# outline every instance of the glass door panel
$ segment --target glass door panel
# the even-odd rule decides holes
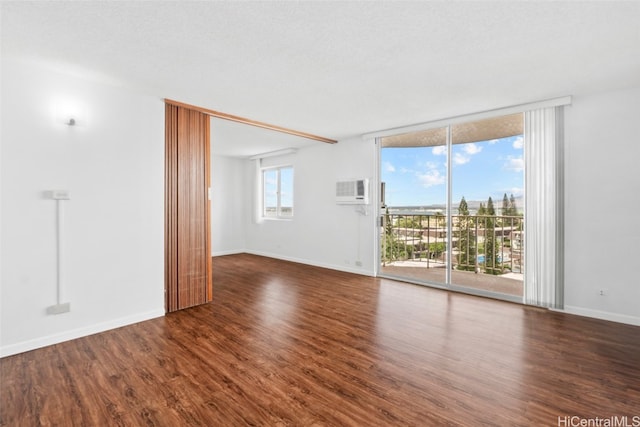
[[[386,204],[381,207],[380,253],[380,273],[388,276],[445,286],[448,265],[447,254],[447,160],[447,128],[440,128],[425,131],[383,138],[381,144],[381,176],[385,193],[384,198]]]
[[[452,130],[452,261],[451,284],[480,291],[521,297],[523,293],[522,239],[523,225],[524,191],[523,135],[518,135],[481,141],[463,142],[456,141],[455,125]]]

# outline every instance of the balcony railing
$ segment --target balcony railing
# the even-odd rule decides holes
[[[470,271],[495,275],[510,273],[524,273],[524,265],[523,216],[453,215],[451,219],[451,252],[452,256],[451,263],[454,270]],[[394,214],[383,214],[381,225],[381,258],[383,266],[408,261],[425,263],[425,267],[447,266],[447,253],[448,233],[447,218],[442,215]]]

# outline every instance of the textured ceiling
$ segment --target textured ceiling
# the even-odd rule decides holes
[[[335,139],[379,130],[545,99],[640,85],[640,2],[581,2],[577,1],[509,2],[232,2],[217,1],[19,2],[1,2],[2,56],[36,61],[52,68],[146,93]]]

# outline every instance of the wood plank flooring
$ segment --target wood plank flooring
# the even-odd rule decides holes
[[[0,360],[1,387],[0,426],[18,426],[436,426],[441,425],[560,426],[558,417],[628,417],[629,424],[640,415],[640,328],[632,326],[567,315],[514,304],[243,254],[214,258],[214,302],[149,321],[6,358]]]

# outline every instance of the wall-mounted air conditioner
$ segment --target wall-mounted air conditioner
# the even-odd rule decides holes
[[[369,183],[368,179],[358,179],[360,180],[344,181],[340,181],[336,183],[336,204],[369,204]]]

